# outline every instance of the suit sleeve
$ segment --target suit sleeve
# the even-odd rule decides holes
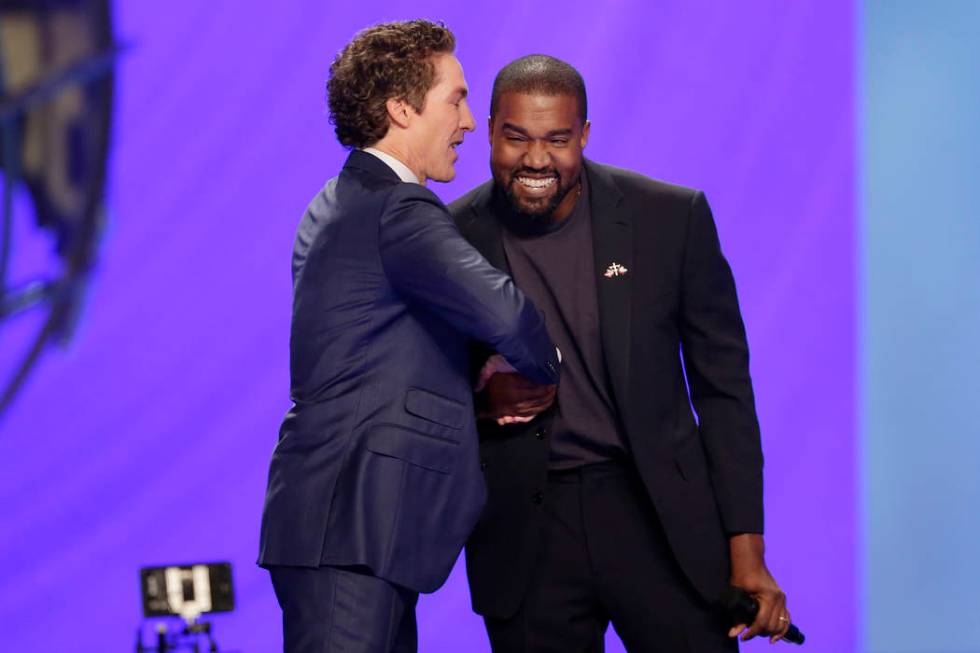
[[[722,253],[711,211],[703,194],[698,191],[692,199],[688,219],[688,230],[684,260],[681,314],[681,335],[683,356],[693,405],[698,416],[701,437],[707,451],[711,476],[724,525],[728,533],[763,533],[763,461],[760,437],[749,370],[749,353],[732,273]]]
[[[491,266],[461,235],[445,208],[434,194],[420,187],[406,184],[396,187],[383,214],[379,230],[379,249],[386,276],[395,289],[408,299],[435,313],[460,332],[473,339],[487,344],[502,355],[520,372],[537,383],[552,384],[558,381],[558,364],[556,350],[547,333],[542,315],[518,289],[509,277]]]

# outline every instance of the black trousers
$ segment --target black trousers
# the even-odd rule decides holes
[[[602,653],[605,633],[610,621],[630,653],[714,653],[738,651],[737,641],[727,637],[728,623],[700,598],[674,559],[654,509],[634,469],[612,461],[549,474],[547,496],[542,506],[542,541],[535,572],[518,613],[510,619],[485,619],[494,653]]]
[[[417,649],[417,632],[415,610],[418,594],[356,569],[325,566],[314,568],[273,566],[269,568],[277,599],[283,612],[284,652],[292,653],[415,653]]]

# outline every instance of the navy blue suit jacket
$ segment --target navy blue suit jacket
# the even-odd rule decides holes
[[[292,408],[285,417],[271,464],[261,531],[259,564],[315,567],[323,564],[367,566],[377,576],[419,592],[434,591],[445,581],[484,504],[486,490],[479,466],[467,343],[480,340],[505,356],[520,372],[541,383],[556,383],[559,365],[541,315],[507,276],[493,267],[462,238],[441,201],[422,185],[403,183],[387,165],[369,153],[353,151],[339,176],[330,180],[310,204],[299,227],[293,255],[293,308],[290,347]]]

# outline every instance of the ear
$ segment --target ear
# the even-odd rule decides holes
[[[493,115],[488,118],[488,141],[492,146],[493,134]]]
[[[589,139],[591,123],[587,119],[582,130],[582,134],[580,140],[580,145],[582,149],[585,149]]]
[[[398,98],[389,98],[386,102],[386,107],[389,118],[392,124],[402,128],[407,128],[410,124],[412,115],[415,113],[404,99]]]

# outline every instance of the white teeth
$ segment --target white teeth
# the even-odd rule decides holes
[[[518,177],[516,181],[530,188],[538,189],[548,187],[555,183],[556,179],[553,177],[542,179],[538,179],[523,177]]]

